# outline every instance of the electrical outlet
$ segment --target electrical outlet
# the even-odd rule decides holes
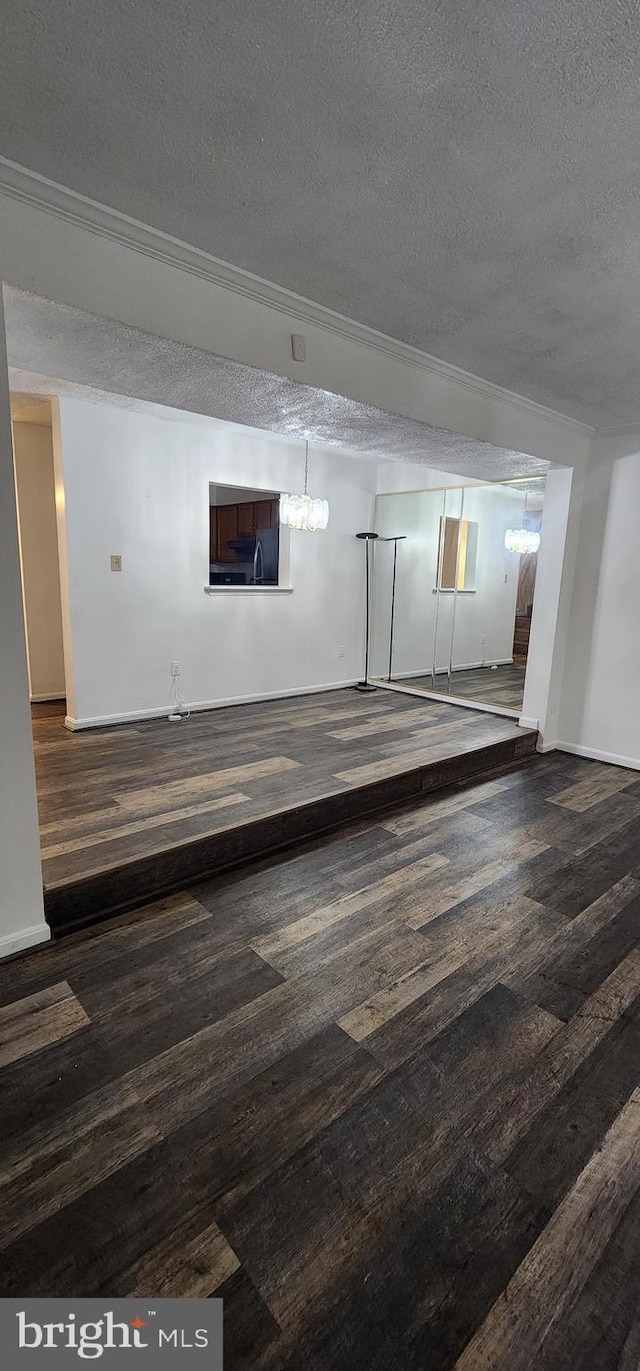
[[[176,677],[180,676],[181,672],[181,663],[177,660],[172,660],[171,663],[171,676]]]
[[[110,568],[112,572],[122,572],[122,555],[111,555],[110,560]]]
[[[346,654],[346,646],[341,644],[338,648],[338,658],[345,658]]]

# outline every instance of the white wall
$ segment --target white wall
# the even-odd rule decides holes
[[[364,605],[363,548],[353,535],[371,523],[376,475],[375,465],[316,450],[311,457],[310,490],[330,500],[330,523],[324,534],[291,533],[289,566],[293,593],[220,590],[207,594],[209,548],[209,482],[237,484],[241,477],[253,488],[272,490],[298,488],[305,470],[299,443],[214,422],[178,420],[64,399],[59,402],[58,463],[65,490],[64,523],[66,558],[62,557],[69,710],[77,726],[167,710],[170,699],[170,662],[182,662],[182,690],[186,703],[196,706],[344,684],[357,680],[362,670]],[[110,555],[122,555],[122,573],[110,572]]]
[[[458,475],[420,464],[395,461],[386,461],[379,464],[378,470],[377,491],[378,495],[460,487],[483,483],[466,476]]]
[[[556,468],[547,473],[541,529],[541,542],[537,560],[536,581],[521,721],[540,728],[539,748],[546,751],[556,746],[567,636],[571,619],[571,606],[582,504],[584,473],[582,468]]]
[[[447,669],[451,652],[454,668],[509,662],[512,656],[519,559],[505,549],[504,535],[508,527],[519,526],[524,506],[524,495],[508,487],[475,485],[461,490],[431,490],[379,497],[377,503],[377,530],[382,537],[403,533],[408,536],[398,546],[394,633],[393,674],[409,676],[431,671],[434,654],[438,671]],[[449,517],[462,517],[478,524],[475,592],[468,594],[434,594],[441,518],[443,512]],[[375,551],[375,606],[372,663],[372,674],[383,674],[387,671],[393,556],[393,544],[377,543]]]
[[[36,799],[18,546],[17,518],[2,308],[0,300],[0,692],[0,957],[47,939],[50,935],[44,917]]]
[[[21,564],[27,640],[29,683],[32,701],[64,696],[65,688],[55,496],[54,467],[51,427],[43,424],[16,422],[13,426],[13,442],[19,522]]]
[[[619,436],[594,440],[585,486],[560,703],[557,735],[560,746],[608,761],[640,768],[640,559],[638,539],[638,513],[640,509],[640,435]]]

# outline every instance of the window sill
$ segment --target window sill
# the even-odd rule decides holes
[[[211,595],[228,594],[242,595],[251,594],[267,595],[270,594],[289,594],[293,593],[293,586],[268,586],[246,585],[219,585],[211,586],[209,585],[204,587],[205,594]]]

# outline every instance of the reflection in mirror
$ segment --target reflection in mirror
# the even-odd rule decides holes
[[[477,523],[445,516],[441,518],[440,531],[440,555],[437,588],[443,590],[466,590],[475,589],[475,576],[477,545]]]
[[[399,686],[493,706],[499,710],[520,712],[522,707],[544,496],[544,477],[485,486],[479,483],[442,490],[410,492],[378,497],[377,525],[380,536],[375,561],[372,664],[374,676]],[[515,538],[516,545],[530,547],[531,551],[512,551],[514,532],[535,536]]]
[[[445,511],[445,492],[439,490],[415,492],[379,497],[377,504],[377,530],[380,536],[374,554],[371,662],[372,676],[382,679],[411,677],[432,669],[436,634],[436,599],[435,591],[438,564],[440,520]],[[392,610],[393,614],[393,642],[390,662]],[[394,547],[396,567],[394,595]],[[394,540],[401,535],[404,539],[396,544]]]

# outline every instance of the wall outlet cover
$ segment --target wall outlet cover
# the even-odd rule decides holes
[[[291,347],[293,360],[300,362],[306,362],[306,344],[305,337],[300,334],[291,334]]]
[[[110,568],[112,572],[122,572],[122,555],[111,555],[110,560]]]

